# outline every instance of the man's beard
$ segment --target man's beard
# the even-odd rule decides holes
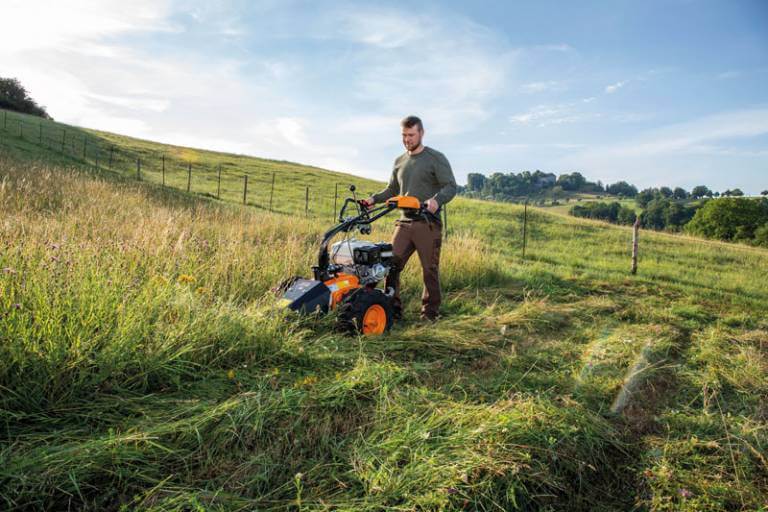
[[[408,151],[412,151],[416,149],[418,149],[421,144],[421,139],[420,139],[414,143],[410,144],[412,145],[406,144],[406,148]]]

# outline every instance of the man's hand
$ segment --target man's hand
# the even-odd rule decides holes
[[[375,203],[374,199],[372,196],[365,199],[360,200],[360,204],[366,208],[367,209],[369,209],[373,207]]]
[[[427,211],[432,214],[434,214],[437,210],[439,206],[437,201],[433,198],[429,198],[426,202]]]

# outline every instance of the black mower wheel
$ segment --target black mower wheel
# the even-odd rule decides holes
[[[386,332],[392,327],[394,320],[394,313],[391,299],[379,289],[364,287],[351,292],[345,296],[338,308],[338,322],[340,329],[352,333],[358,333],[366,335],[377,335]]]

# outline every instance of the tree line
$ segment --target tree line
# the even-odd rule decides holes
[[[549,193],[555,198],[569,192],[594,193],[605,193],[606,189],[600,181],[596,182],[589,181],[579,172],[558,175],[537,170],[533,172],[528,171],[503,173],[499,171],[488,176],[480,173],[469,173],[466,187],[460,187],[460,193],[467,196],[502,201],[512,201],[518,198]]]
[[[4,78],[0,77],[0,108],[21,113],[28,114],[48,119],[52,119],[44,107],[37,104],[30,96],[27,91],[17,79],[13,78]]]
[[[671,198],[659,197],[650,200],[639,215],[640,224],[643,228],[686,233],[724,241],[739,242],[768,247],[768,198],[722,197],[705,198],[699,201],[686,203]],[[621,224],[633,224],[638,217],[634,210],[615,201],[610,203],[600,202],[592,202],[572,207],[570,211],[571,215]]]

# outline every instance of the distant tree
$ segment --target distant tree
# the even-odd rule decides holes
[[[563,190],[572,191],[580,191],[587,182],[586,178],[582,174],[578,172],[573,172],[569,174],[562,174],[557,178],[556,185],[561,186]]]
[[[685,206],[674,200],[659,196],[649,203],[641,215],[641,223],[644,227],[659,230],[663,229],[677,231],[687,224],[693,217],[697,208],[693,206]]]
[[[735,198],[725,198],[715,201],[709,201],[698,210],[693,218],[686,227],[686,231],[698,235],[727,241],[732,240],[750,241],[755,238],[758,228],[768,223],[768,199],[753,199],[737,197]]]
[[[628,184],[626,181],[620,181],[609,185],[605,187],[605,191],[609,194],[632,198],[634,198],[638,193],[637,188],[633,185]]]
[[[620,224],[630,225],[634,223],[636,219],[636,215],[635,211],[627,207],[621,207],[618,213],[617,218],[617,223]]]
[[[674,199],[683,200],[688,198],[689,196],[688,192],[684,189],[680,187],[676,187],[673,191],[673,197]]]
[[[639,207],[644,208],[658,195],[658,189],[646,188],[638,193],[635,198],[636,203]]]
[[[697,199],[705,197],[712,197],[713,193],[709,188],[703,185],[700,185],[693,188],[691,192],[691,196],[693,199]]]
[[[651,201],[647,204],[641,215],[641,225],[645,228],[658,230],[662,230],[666,227],[667,217],[666,212],[669,202],[666,198],[659,198]]]
[[[744,194],[742,190],[738,188],[732,190],[730,195],[734,197],[740,197],[744,196]]]
[[[673,191],[671,188],[664,186],[659,189],[659,194],[665,198],[669,198],[673,196]]]
[[[762,190],[760,194],[764,196],[768,196],[768,190]]]
[[[47,119],[51,119],[44,107],[40,106],[31,98],[26,90],[16,78],[4,78],[0,77],[0,108],[33,115]]]
[[[759,246],[768,247],[768,222],[759,227],[755,230],[754,239],[754,243]]]
[[[714,192],[713,196],[714,194],[714,198],[715,197],[717,198],[721,196],[720,192]]]
[[[484,187],[487,180],[486,176],[482,174],[478,173],[469,173],[467,177],[467,189],[470,191],[474,191],[478,192],[482,191]]]

